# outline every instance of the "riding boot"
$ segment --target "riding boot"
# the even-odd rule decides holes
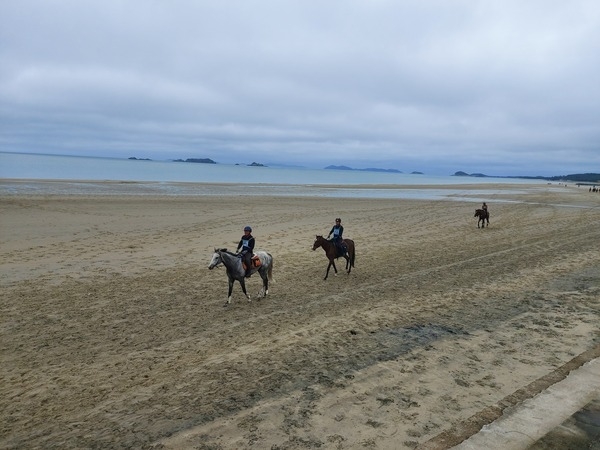
[[[246,254],[244,256],[245,274],[245,278],[249,278],[251,274],[250,275],[252,268],[251,257]]]

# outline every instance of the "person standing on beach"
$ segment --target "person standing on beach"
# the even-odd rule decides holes
[[[335,223],[328,235],[327,238],[328,239],[333,235],[332,241],[335,245],[337,249],[339,254],[346,253],[342,245],[344,227],[341,224],[341,218],[336,218]]]
[[[251,267],[251,260],[253,252],[255,245],[255,238],[251,234],[253,229],[249,226],[244,226],[244,234],[240,240],[236,251],[241,255],[242,259],[246,265],[246,270],[245,277],[250,277]]]

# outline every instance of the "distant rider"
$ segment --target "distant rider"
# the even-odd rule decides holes
[[[342,244],[344,227],[341,225],[341,221],[340,217],[335,219],[335,224],[332,228],[327,237],[328,240],[333,234],[333,236],[331,240],[335,245],[339,254],[344,254],[345,250]]]
[[[240,240],[236,251],[238,251],[246,265],[246,270],[245,277],[250,277],[251,267],[251,261],[255,244],[255,238],[251,235],[252,229],[250,226],[244,226],[244,234]]]
[[[484,217],[482,218],[486,219],[486,220],[489,225],[489,216],[488,207],[486,203],[487,202],[483,202],[482,206],[481,210],[482,209],[484,213]]]

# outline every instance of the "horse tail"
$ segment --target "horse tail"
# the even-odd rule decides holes
[[[267,253],[269,256],[271,260],[268,268],[267,275],[269,281],[273,281],[272,273],[273,263],[274,265],[274,260],[271,254],[269,253]]]
[[[350,260],[350,266],[354,268],[355,256],[355,245],[354,241],[350,239],[346,239],[348,251],[348,255]]]

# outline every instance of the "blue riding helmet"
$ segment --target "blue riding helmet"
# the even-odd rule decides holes
[[[244,229],[244,231],[247,231],[252,232],[252,228],[249,226],[245,226]]]

